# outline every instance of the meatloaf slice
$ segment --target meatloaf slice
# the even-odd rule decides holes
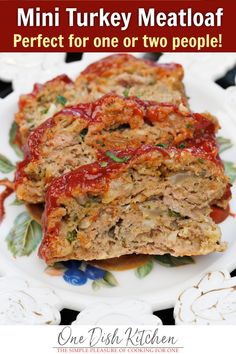
[[[15,114],[15,119],[18,126],[22,144],[24,144],[30,132],[38,126],[44,121],[60,110],[65,106],[86,102],[92,102],[104,95],[112,91],[125,96],[135,96],[159,102],[167,102],[182,103],[186,104],[186,98],[182,81],[183,75],[183,69],[181,65],[177,64],[156,64],[150,61],[135,58],[133,55],[121,54],[119,55],[112,55],[89,66],[77,79],[75,84],[65,75],[59,76],[43,84],[35,84],[33,90],[30,94],[22,95],[19,101],[19,111]]]
[[[211,252],[224,250],[226,245],[220,242],[220,230],[210,217],[211,205],[222,198],[228,185],[228,181],[218,156],[196,146],[189,146],[184,149],[143,146],[135,150],[130,149],[122,152],[114,152],[108,156],[103,156],[96,162],[79,168],[54,180],[47,191],[44,218],[44,236],[39,253],[46,263],[51,264],[58,261],[72,259],[87,260],[111,258],[129,254],[162,254],[169,253],[175,256],[194,255],[203,255]]]
[[[75,83],[77,88],[80,93],[80,102],[94,101],[106,93],[114,92],[120,95],[131,96],[136,96],[145,100],[152,100],[158,102],[170,102],[179,104],[181,102],[185,104],[187,101],[182,80],[184,74],[182,66],[174,63],[168,64],[159,64],[151,61],[140,59],[128,54],[116,54],[107,57],[88,66],[78,77]]]
[[[21,95],[19,101],[19,111],[15,115],[15,120],[19,128],[20,137],[23,144],[25,143],[29,133],[42,123],[44,121],[63,108],[66,103],[72,104],[75,100],[75,88],[73,82],[65,75],[61,75],[49,81],[44,84],[35,84],[32,92],[28,94]]]
[[[190,139],[200,130],[208,131],[210,129],[213,135],[218,126],[212,117],[192,114],[181,105],[178,107],[172,104],[158,104],[153,102],[143,101],[136,98],[126,98],[115,95],[107,95],[94,103],[88,104],[82,104],[72,107],[65,108],[34,130],[30,135],[25,150],[25,159],[18,166],[16,176],[16,191],[18,199],[31,203],[43,202],[45,192],[52,179],[72,170],[81,165],[95,161],[98,150],[123,149],[130,147],[136,148],[143,144],[148,144],[164,146],[184,146],[183,141]]]

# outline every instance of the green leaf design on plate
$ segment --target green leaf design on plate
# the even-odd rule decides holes
[[[25,204],[22,202],[24,201],[19,200],[16,198],[11,204],[13,206],[17,206]]]
[[[164,255],[160,255],[154,256],[154,259],[160,264],[166,267],[176,267],[184,265],[191,264],[195,263],[192,257],[188,256],[178,257],[171,256],[170,254],[166,254]]]
[[[3,174],[11,172],[16,169],[15,168],[15,167],[8,158],[7,159],[4,155],[0,154],[0,172],[5,173]]]
[[[10,145],[13,149],[18,157],[23,158],[23,153],[19,147],[15,142],[18,127],[16,123],[17,122],[13,122],[11,128],[10,127],[9,138],[9,143]]]
[[[152,270],[154,265],[153,266],[153,261],[151,260],[149,261],[145,264],[137,268],[135,271],[136,276],[140,279],[141,279],[147,276]]]
[[[217,137],[217,140],[220,147],[220,153],[221,153],[233,147],[233,144],[231,140],[223,137],[218,136],[220,137]]]
[[[236,180],[236,166],[233,162],[223,161],[225,169],[226,176],[227,175],[230,179],[231,183],[234,183]]]
[[[31,218],[27,212],[23,212],[17,216],[14,222],[14,224],[7,237],[6,240],[8,248],[14,256],[29,256],[36,248],[40,242],[42,237],[42,230],[40,225],[36,221]]]
[[[94,280],[92,283],[92,289],[95,291],[97,291],[103,287],[110,287],[107,282],[103,279],[97,279],[99,280]]]
[[[113,287],[118,286],[118,282],[114,275],[111,272],[107,271],[106,272],[103,278],[103,280],[109,285],[107,286]]]
[[[105,275],[104,275],[103,279],[99,279],[95,280],[92,282],[92,286],[93,290],[97,291],[103,287],[109,287],[109,288],[118,286],[118,282],[114,276],[111,272],[106,271]]]

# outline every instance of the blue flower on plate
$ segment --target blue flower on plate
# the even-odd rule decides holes
[[[104,277],[105,273],[105,271],[99,268],[93,267],[95,266],[87,265],[85,270],[85,274],[87,277],[88,278],[93,280],[102,279]]]
[[[103,287],[111,287],[118,286],[118,283],[116,279],[113,274],[109,272],[86,263],[86,262],[74,260],[69,261],[61,262],[49,267],[44,271],[48,274],[54,276],[59,276],[57,275],[63,276],[64,281],[74,286],[81,286],[87,283],[88,279],[93,281],[91,282],[93,290],[97,290]]]
[[[87,281],[87,277],[83,271],[79,269],[71,268],[64,272],[63,279],[68,283],[72,285],[77,286],[84,285]]]

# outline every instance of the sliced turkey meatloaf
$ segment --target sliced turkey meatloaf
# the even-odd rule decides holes
[[[197,134],[210,130],[213,135],[218,127],[217,121],[209,115],[202,115],[190,113],[182,104],[178,106],[170,103],[163,103],[159,104],[134,98],[126,98],[108,94],[94,103],[82,104],[72,107],[65,108],[37,128],[30,135],[25,149],[25,158],[18,166],[16,176],[16,191],[18,199],[31,203],[43,202],[45,192],[52,179],[72,170],[81,165],[95,161],[98,150],[123,149],[130,147],[136,148],[143,144],[159,145],[164,147],[172,145],[183,147],[185,141],[192,138]]]
[[[63,108],[63,106],[86,102],[91,102],[112,91],[125,96],[134,96],[158,102],[169,102],[186,104],[186,98],[182,81],[183,75],[183,69],[181,65],[177,64],[158,64],[133,57],[132,55],[124,54],[112,55],[89,66],[77,79],[75,84],[65,75],[59,76],[43,84],[35,84],[34,89],[32,93],[21,96],[19,102],[19,110],[15,116],[22,142],[24,144],[30,132],[38,126],[44,121]]]
[[[44,218],[44,236],[39,253],[46,263],[51,264],[57,261],[75,259],[83,260],[104,259],[130,254],[151,254],[155,255],[169,253],[175,256],[194,255],[203,255],[211,252],[225,250],[225,244],[220,241],[221,234],[219,228],[210,217],[211,207],[223,198],[229,182],[217,154],[208,152],[207,144],[202,147],[197,142],[182,149],[172,147],[168,148],[145,146],[135,150],[131,149],[121,152],[114,151],[106,156],[101,155],[97,162],[81,167],[54,180],[47,191]]]
[[[107,57],[88,66],[78,77],[75,83],[77,88],[80,93],[80,102],[84,102],[93,101],[107,93],[114,92],[120,95],[131,96],[136,96],[145,100],[152,100],[158,102],[186,103],[187,101],[182,80],[184,74],[183,67],[179,64],[172,63],[168,64],[159,64],[151,61],[140,59],[128,54],[116,54]]]
[[[15,115],[15,119],[18,126],[22,144],[24,144],[30,132],[38,126],[44,121],[60,110],[68,103],[72,103],[77,101],[75,91],[75,87],[73,82],[67,75],[61,75],[43,84],[35,84],[32,92],[28,94],[21,95],[19,101],[19,111]]]

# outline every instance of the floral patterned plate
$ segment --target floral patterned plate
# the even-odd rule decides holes
[[[33,219],[25,207],[16,200],[13,193],[5,201],[6,213],[0,228],[0,275],[20,275],[36,287],[40,286],[52,288],[59,299],[58,309],[64,307],[79,310],[98,301],[115,301],[119,298],[135,298],[147,302],[153,310],[163,309],[174,305],[177,295],[203,273],[223,268],[230,271],[236,267],[236,234],[236,220],[233,215],[221,224],[223,240],[228,242],[229,248],[222,254],[212,254],[207,256],[191,258],[190,257],[176,258],[168,255],[160,257],[147,257],[138,262],[133,269],[115,271],[100,265],[74,261],[59,263],[53,267],[47,267],[37,255],[37,249],[41,239],[41,228],[37,221]],[[235,110],[235,91],[231,92],[222,89],[208,79],[196,77],[196,69],[193,73],[189,67],[186,72],[185,85],[192,109],[199,112],[207,110],[216,115],[219,119],[222,128],[219,139],[221,146],[222,157],[225,162],[226,171],[231,178],[232,184],[236,179],[236,139],[235,135],[236,127],[236,120],[233,114]],[[17,79],[17,85],[13,93],[0,102],[1,121],[0,144],[0,179],[13,179],[15,164],[20,158],[21,153],[14,144],[15,128],[13,121],[14,114],[17,110],[17,104],[19,93],[27,92],[35,81],[45,81],[60,73],[65,73],[72,77],[76,76],[89,62],[84,60],[77,64],[61,64],[52,69],[32,70],[31,74]],[[232,189],[233,197],[231,204],[231,211],[236,213],[236,189],[234,184]],[[97,60],[97,54],[90,54],[89,60]],[[0,188],[6,188],[6,193],[10,193],[9,186],[0,186]]]

